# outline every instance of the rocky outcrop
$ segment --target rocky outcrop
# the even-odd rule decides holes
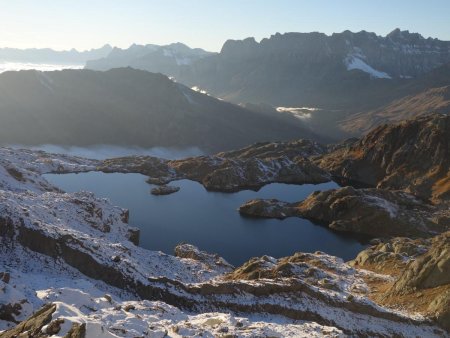
[[[421,236],[429,237],[438,232],[443,232],[450,228],[450,223],[444,222],[438,223],[433,217],[440,212],[436,207],[425,204],[406,193],[379,189],[357,189],[348,187],[320,192],[315,192],[303,201],[294,203],[281,202],[277,200],[251,200],[240,207],[239,212],[244,215],[256,217],[283,218],[295,216],[309,219],[326,225],[334,230],[366,235],[375,237],[410,236],[416,237]]]
[[[435,208],[422,203],[409,194],[379,189],[355,189],[351,187],[340,188],[340,189],[314,193],[297,205],[301,216],[327,224],[334,230],[359,233],[377,237],[408,236],[429,236],[438,232],[446,231],[450,225],[440,226],[431,220]]]
[[[236,151],[224,152],[209,156],[202,156],[170,161],[151,157],[128,157],[105,160],[98,166],[98,170],[109,172],[136,172],[149,176],[148,182],[152,184],[165,184],[173,180],[188,179],[201,183],[207,190],[214,191],[233,192],[245,189],[257,190],[268,183],[291,183],[295,184],[312,183],[322,183],[330,180],[330,175],[311,162],[308,158],[322,154],[326,151],[325,147],[313,141],[305,140],[287,142],[257,143]]]
[[[46,304],[28,318],[20,323],[16,327],[1,333],[1,338],[14,338],[18,337],[25,338],[44,338],[56,335],[61,332],[61,326],[66,320],[59,318],[52,320],[57,308],[56,304]],[[86,338],[86,324],[73,323],[68,332],[62,337],[67,338]]]
[[[380,240],[375,240],[377,243],[360,252],[355,259],[350,262],[350,265],[385,274],[393,275],[398,278],[399,274],[404,270],[409,261],[416,258],[426,252],[429,246],[430,240],[421,238],[416,239],[412,239],[405,237],[397,237],[385,242]]]
[[[420,312],[425,315],[436,320],[441,326],[450,332],[450,312],[449,308],[450,300],[450,232],[446,232],[431,239],[420,239],[412,240],[408,238],[395,238],[387,242],[375,245],[361,252],[350,264],[359,269],[367,269],[375,272],[380,275],[388,275],[392,277],[380,282],[378,278],[371,278],[369,273],[365,279],[372,291],[370,297],[381,304]]]
[[[151,194],[156,195],[167,195],[172,194],[179,191],[180,189],[180,187],[164,185],[162,185],[151,189]]]
[[[199,250],[198,248],[193,245],[185,243],[181,243],[176,246],[174,252],[175,256],[180,258],[191,259],[198,261],[205,264],[212,269],[220,269],[225,272],[233,269],[234,267],[230,264],[223,258],[217,254],[211,254],[207,252]]]
[[[86,324],[84,323],[80,324],[78,323],[74,323],[69,331],[64,338],[85,338],[86,336]]]
[[[287,217],[300,216],[294,204],[285,202],[279,201],[275,199],[254,199],[247,202],[240,206],[238,210],[241,215],[252,217],[271,218],[283,219]]]
[[[433,288],[445,285],[450,286],[450,231],[434,238],[429,245],[427,252],[416,259],[409,264],[396,283],[394,284],[392,292],[395,293],[406,293],[415,290]]]
[[[359,141],[329,154],[325,155],[316,162],[320,167],[339,177],[356,181],[382,188],[407,191],[423,199],[429,199],[435,202],[450,200],[450,116],[437,114],[433,114],[405,121],[398,124],[381,126],[375,129]]]
[[[14,338],[18,337],[31,338],[43,338],[48,337],[48,334],[43,330],[44,326],[49,325],[52,319],[52,315],[56,310],[56,305],[52,304],[49,304],[44,306],[33,314],[30,318],[22,322],[14,328],[8,331],[1,333],[2,338]]]

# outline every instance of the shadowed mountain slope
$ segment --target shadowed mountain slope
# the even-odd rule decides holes
[[[103,144],[134,145],[145,147],[158,146],[197,146],[207,150],[231,149],[261,140],[277,140],[299,138],[315,138],[313,134],[305,129],[296,118],[262,115],[191,90],[170,80],[166,76],[128,68],[123,68],[104,72],[85,70],[68,70],[57,72],[39,72],[35,71],[7,72],[0,75],[0,142],[4,144],[41,144],[80,145]]]

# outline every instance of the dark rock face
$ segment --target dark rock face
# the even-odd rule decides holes
[[[450,116],[436,114],[432,114],[392,125],[384,125],[377,128],[364,137],[358,142],[324,156],[317,162],[319,166],[335,175],[381,188],[405,190],[421,198],[436,201],[448,200],[450,196]]]
[[[151,157],[128,157],[104,160],[97,169],[107,172],[135,172],[144,174],[149,176],[148,182],[154,184],[165,184],[173,180],[182,179],[189,179],[199,182],[208,190],[215,191],[232,192],[247,189],[257,190],[268,183],[291,183],[295,184],[312,183],[322,183],[330,181],[330,175],[311,162],[308,157],[322,154],[326,151],[325,147],[313,141],[305,140],[286,142],[275,142],[257,143],[239,150],[219,153],[211,156],[202,156],[170,161]]]
[[[139,246],[140,236],[140,230],[138,229],[129,229],[128,232],[127,236],[130,242],[131,242],[137,246],[138,244]]]
[[[12,322],[16,322],[15,316],[17,316],[21,313],[22,307],[20,303],[17,303],[13,304],[1,304],[0,307],[0,319],[5,321]]]

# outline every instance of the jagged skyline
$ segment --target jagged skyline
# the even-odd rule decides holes
[[[176,0],[168,2],[138,0],[131,2],[97,0],[93,1],[81,0],[76,2],[44,0],[38,3],[30,0],[19,1],[0,1],[2,8],[0,15],[0,47],[27,48],[52,48],[58,50],[67,50],[73,48],[84,50],[96,48],[108,43],[125,49],[133,43],[144,44],[166,44],[179,41],[194,47],[199,47],[211,51],[219,51],[223,43],[228,39],[240,39],[252,36],[259,40],[274,33],[320,31],[328,34],[348,29],[353,31],[368,30],[384,36],[396,27],[443,40],[450,40],[447,20],[450,4],[443,0],[435,0],[427,2],[399,0],[395,2],[384,0],[371,3],[352,0],[344,4],[325,0],[311,2],[286,0],[261,3],[255,0],[241,1],[214,2],[201,0],[193,1]]]

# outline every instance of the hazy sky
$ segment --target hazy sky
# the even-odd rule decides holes
[[[365,30],[384,35],[397,27],[420,33],[426,37],[431,36],[450,41],[450,0],[309,0],[147,0],[0,0],[0,47],[50,47],[56,49],[66,49],[75,48],[81,50],[102,46],[107,43],[121,47],[127,47],[133,43],[144,44],[148,43],[163,44],[181,41],[193,47],[200,47],[217,52],[228,38],[237,39],[253,36],[258,40],[277,32],[302,32],[319,31],[327,33],[338,32],[348,29],[355,31]]]

